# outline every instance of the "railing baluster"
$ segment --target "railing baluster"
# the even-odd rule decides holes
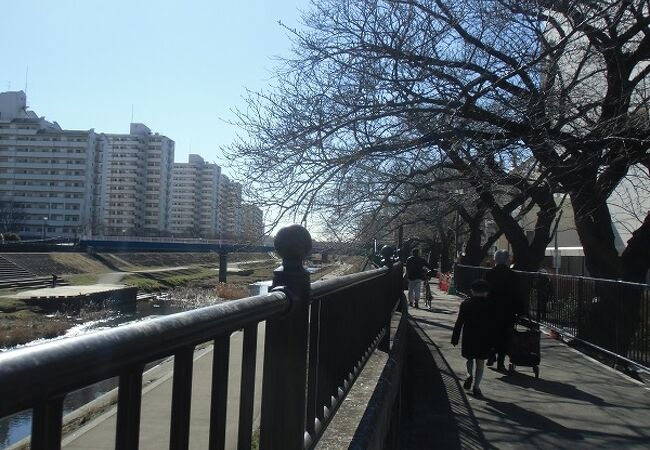
[[[307,397],[306,420],[306,430],[312,437],[315,431],[315,423],[316,419],[319,415],[317,410],[318,402],[317,390],[319,383],[318,371],[320,356],[320,317],[321,303],[320,299],[314,299],[311,305],[310,312],[310,329],[308,355],[308,374]]]
[[[309,233],[303,227],[291,226],[281,229],[276,235],[275,246],[282,259],[282,266],[274,271],[273,287],[285,287],[291,302],[290,310],[282,317],[266,321],[265,346],[260,445],[260,449],[302,450],[304,447],[307,362],[308,330],[309,323],[308,308],[311,289],[309,275],[302,265],[304,259],[311,249],[312,242]],[[277,407],[283,403],[286,413],[280,413]]]
[[[317,416],[322,423],[325,423],[325,407],[330,411],[331,405],[332,372],[334,368],[331,362],[331,350],[335,344],[334,343],[335,335],[332,334],[330,325],[334,316],[332,313],[334,303],[331,296],[321,299],[322,304],[320,314],[321,318],[319,334],[319,353],[318,382],[316,391],[317,405]]]
[[[176,353],[174,357],[173,382],[170,439],[170,450],[187,450],[189,445],[192,382],[193,362],[194,347],[190,346],[184,348]]]
[[[63,397],[57,397],[38,404],[33,408],[31,448],[34,450],[61,450],[61,434],[63,411]]]
[[[238,437],[238,449],[243,450],[250,450],[252,441],[253,412],[254,402],[256,356],[258,324],[255,324],[244,329],[241,381],[239,418]]]
[[[215,339],[214,343],[212,373],[211,405],[210,414],[210,423],[209,450],[222,450],[225,446],[226,417],[230,347],[230,335],[226,335]]]
[[[141,403],[143,366],[138,366],[133,370],[121,375],[119,380],[118,403],[115,448],[117,450],[137,450],[139,446],[139,438]]]

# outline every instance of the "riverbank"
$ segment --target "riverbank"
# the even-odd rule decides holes
[[[173,295],[163,295],[164,301],[170,301],[176,297],[182,298],[180,310],[205,306],[207,297],[219,300],[232,300],[250,295],[248,286],[253,283],[271,279],[273,270],[279,265],[279,261],[268,254],[232,254],[229,260],[228,283],[224,284],[218,282],[218,255],[198,254],[133,253],[129,254],[107,254],[90,257],[84,254],[10,254],[12,258],[37,275],[47,272],[48,263],[56,268],[70,272],[57,272],[73,285],[91,285],[100,282],[120,283],[138,288],[140,292],[168,293]],[[16,290],[0,290],[0,349],[7,349],[37,340],[50,339],[64,335],[72,328],[110,316],[112,312],[96,306],[88,305],[75,312],[64,311],[47,315],[42,308],[28,304],[22,300],[8,297],[17,291]],[[347,257],[325,265],[320,265],[312,280],[354,272],[360,270],[361,258]],[[188,287],[195,292],[189,295],[175,290]]]
[[[50,319],[67,321],[64,329],[61,334],[63,338],[77,336],[100,330],[113,328],[127,322],[142,320],[149,320],[153,317],[189,310],[221,302],[225,298],[240,298],[250,295],[246,284],[238,284],[232,283],[212,285],[207,287],[197,287],[190,282],[190,286],[162,289],[148,299],[138,302],[136,313],[119,313],[105,309],[97,311],[83,311],[77,316],[51,315]],[[101,386],[90,386],[84,392],[80,391],[78,397],[84,402],[66,404],[65,433],[72,432],[85,427],[94,419],[105,414],[114,414],[109,411],[114,407],[116,395],[115,386],[102,384]],[[5,438],[4,445],[12,445],[29,434],[31,417],[29,413],[21,413],[7,419],[4,423],[0,422],[0,445]],[[319,267],[317,272],[311,276],[313,281],[320,279],[339,276],[359,270],[361,261],[355,259],[345,258]],[[161,379],[160,374],[169,375],[171,369],[164,365],[146,374],[143,386],[154,386]],[[272,271],[279,264],[275,260],[265,272],[260,269],[268,265],[254,263],[259,275],[266,280],[272,279]],[[249,280],[253,274],[229,276],[229,280]],[[233,375],[232,380],[239,380],[239,375]],[[6,314],[0,314],[1,323]],[[46,317],[42,314],[34,313],[35,316]],[[66,415],[74,410],[71,416]]]
[[[81,253],[54,253],[32,254],[8,253],[2,255],[37,276],[49,275],[55,273],[74,286],[88,286],[109,280],[113,283],[121,283],[148,292],[162,292],[188,286],[205,290],[208,296],[218,296],[218,254],[141,253],[88,255]],[[82,323],[95,321],[110,313],[95,305],[86,305],[78,311],[60,311],[50,314],[46,313],[43,308],[29,304],[24,299],[12,298],[20,290],[3,288],[0,292],[0,349],[6,349],[38,340],[55,338],[63,335],[70,329]],[[229,275],[228,285],[219,287],[219,291],[229,299],[245,297],[249,283],[269,278],[278,263],[271,255],[263,254],[231,254],[230,259],[232,268],[254,268],[245,275],[234,272]]]

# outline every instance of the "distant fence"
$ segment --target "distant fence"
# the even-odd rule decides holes
[[[171,416],[170,449],[188,449],[191,431],[191,406],[194,350],[200,343],[213,342],[214,351],[210,405],[209,449],[223,449],[225,440],[230,335],[233,331],[244,329],[237,447],[250,450],[252,441],[257,338],[259,322],[266,321],[261,401],[260,449],[309,450],[315,446],[371,354],[377,348],[389,352],[392,316],[402,301],[402,266],[398,265],[309,284],[309,274],[301,264],[311,247],[311,238],[304,228],[293,226],[278,232],[275,244],[284,264],[274,272],[273,291],[267,294],[167,316],[75,338],[66,339],[0,354],[0,418],[27,409],[32,409],[31,448],[35,450],[58,450],[61,446],[63,399],[67,393],[96,382],[118,376],[119,381],[115,449],[138,449],[140,437],[140,418],[143,372],[146,364],[170,356],[174,357],[171,411],[167,412]],[[381,421],[386,430],[376,431],[379,442],[387,437],[390,424]]]
[[[563,334],[582,341],[589,345],[611,354],[612,356],[650,368],[650,285],[585,277],[558,275],[542,272],[530,272],[516,271],[519,276],[521,294],[526,302],[529,317],[533,320],[550,327]],[[490,269],[476,266],[457,265],[454,274],[454,280],[457,290],[464,294],[469,294],[470,286],[473,280],[483,278]]]

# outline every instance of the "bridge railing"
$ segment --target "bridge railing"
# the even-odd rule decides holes
[[[643,371],[650,369],[650,285],[612,280],[576,276],[558,275],[545,272],[531,272],[515,271],[519,274],[520,289],[524,299],[530,319],[597,350],[608,354],[619,361],[636,366],[642,366]],[[454,281],[459,292],[468,295],[473,280],[483,278],[490,269],[483,267],[457,265],[454,274]]]
[[[229,302],[83,336],[7,352],[0,356],[0,418],[27,409],[32,409],[31,449],[61,449],[63,398],[67,393],[108,378],[119,377],[115,449],[137,449],[139,444],[143,370],[146,364],[170,356],[174,357],[169,449],[188,449],[191,430],[190,416],[194,349],[201,344],[211,341],[214,346],[210,406],[209,449],[223,448],[225,440],[230,338],[231,332],[244,329],[237,448],[250,448],[252,439],[257,336],[259,323],[266,321],[260,435],[260,448],[295,450],[314,447],[372,351],[377,347],[387,350],[391,316],[401,295],[401,266],[379,269],[312,284],[302,262],[311,248],[311,238],[304,228],[293,226],[279,231],[275,247],[283,259],[283,265],[274,272],[274,289],[268,294]]]

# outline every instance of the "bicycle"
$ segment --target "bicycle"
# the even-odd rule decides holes
[[[432,309],[432,305],[433,295],[431,290],[430,281],[432,277],[436,275],[436,270],[431,270],[426,272],[424,281],[425,285],[425,304],[428,309]]]

